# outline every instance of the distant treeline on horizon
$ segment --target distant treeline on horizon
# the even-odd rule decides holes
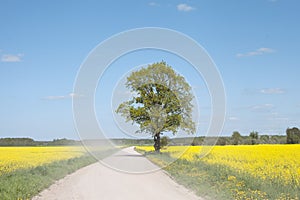
[[[258,132],[252,132],[247,136],[243,136],[237,131],[233,132],[232,136],[210,137],[203,137],[205,136],[195,137],[171,138],[165,136],[163,137],[166,142],[168,146],[185,145],[199,146],[200,145],[244,145],[267,144],[300,144],[300,129],[293,127],[295,128],[288,128],[285,135],[259,135]],[[0,146],[67,146],[82,145],[82,143],[87,143],[90,141],[81,141],[68,139],[65,138],[61,139],[55,139],[51,141],[36,141],[30,138],[0,138]],[[119,139],[110,139],[110,141],[116,145],[124,146],[139,145],[153,145],[153,139],[129,139],[121,138]],[[90,142],[92,143],[93,139]]]
[[[0,138],[0,146],[56,146],[75,145],[81,145],[81,142],[79,141],[67,139],[63,138],[64,139],[55,139],[51,141],[36,141],[31,138]]]

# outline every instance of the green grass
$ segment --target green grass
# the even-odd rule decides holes
[[[300,195],[300,190],[290,185],[286,186],[268,181],[263,181],[255,178],[245,173],[239,173],[227,167],[220,165],[210,165],[201,161],[201,160],[191,162],[186,160],[179,159],[164,168],[177,182],[194,191],[198,195],[207,199],[225,200],[226,199],[268,199],[272,200],[279,199],[285,199],[290,200],[295,199],[299,199]],[[144,153],[145,156],[154,163],[160,166],[164,166],[171,161],[170,155],[163,153],[160,154],[140,152],[140,153]]]
[[[88,154],[80,157],[59,161],[29,169],[22,170],[18,170],[11,173],[0,176],[0,200],[26,200],[31,198],[36,195],[44,189],[49,187],[51,185],[56,181],[77,170],[83,167],[96,162],[97,160],[93,157]],[[102,152],[101,155],[98,155],[97,158],[101,157],[105,157],[113,153],[111,150],[106,152]]]

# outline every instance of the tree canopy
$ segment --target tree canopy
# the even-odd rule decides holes
[[[300,130],[298,128],[294,127],[293,128],[289,128],[286,130],[287,138],[287,144],[299,144],[300,142]]]
[[[241,139],[242,138],[240,133],[238,131],[234,131],[232,135],[233,143],[234,145],[238,145]]]
[[[116,112],[125,118],[128,123],[130,121],[139,125],[139,132],[145,132],[151,134],[154,138],[155,143],[154,147],[158,152],[160,148],[160,135],[164,132],[171,132],[175,135],[180,128],[187,133],[195,133],[195,124],[192,119],[192,111],[193,107],[192,102],[193,98],[190,85],[186,82],[184,77],[176,73],[167,63],[163,61],[152,64],[145,68],[141,68],[140,70],[132,72],[127,78],[126,87],[135,94],[131,99],[120,104]]]

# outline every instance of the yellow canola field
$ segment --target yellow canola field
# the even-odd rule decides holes
[[[86,152],[83,147],[78,146],[74,146],[70,147],[62,146],[64,147],[0,147],[0,175],[12,172],[19,169],[26,169],[35,167],[50,163],[56,161],[64,160],[82,156]]]
[[[184,147],[186,146],[171,146],[161,151],[164,152],[168,152],[172,157],[176,158],[185,159],[192,162],[199,160],[211,165],[220,165],[228,167],[239,173],[247,173],[254,177],[264,180],[272,180],[272,181],[288,185],[300,186],[300,145],[241,145],[237,146],[215,146],[209,154],[203,158],[199,158],[202,147],[198,146]],[[148,152],[154,149],[152,147],[137,147]]]

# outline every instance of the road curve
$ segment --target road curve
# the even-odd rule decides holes
[[[155,172],[134,174],[130,173],[121,172],[108,167],[98,162],[83,168],[58,181],[47,189],[43,191],[37,196],[32,199],[35,200],[142,200],[140,199],[147,200],[160,199],[167,200],[200,200],[201,198],[196,196],[195,194],[175,182],[162,170],[156,170]],[[105,159],[105,162],[114,164],[115,163],[120,163],[125,168],[138,168],[155,169],[157,167],[144,157],[138,153],[134,151],[133,146],[120,151],[113,155]]]

